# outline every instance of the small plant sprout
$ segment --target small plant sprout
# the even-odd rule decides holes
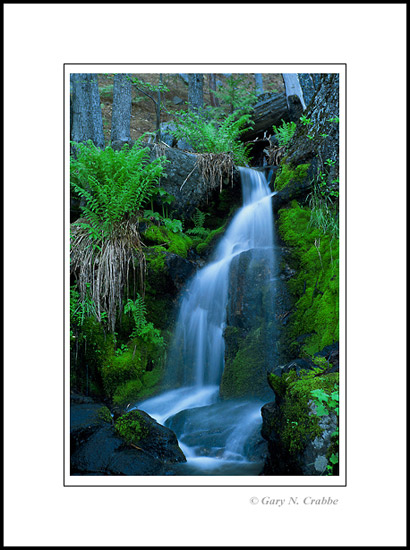
[[[300,120],[304,126],[312,124],[312,122],[310,118],[308,118],[304,115],[303,114],[300,118]]]

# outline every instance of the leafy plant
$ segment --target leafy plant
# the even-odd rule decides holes
[[[277,127],[273,126],[274,133],[276,136],[281,147],[285,146],[289,143],[295,132],[296,128],[296,123],[292,122],[286,123],[282,118],[282,126]]]
[[[147,322],[146,317],[147,312],[144,300],[138,293],[135,301],[128,299],[128,300],[124,307],[124,314],[131,314],[134,322],[134,328],[129,338],[141,337],[146,343],[150,343],[163,348],[165,345],[160,330],[154,328],[153,324]]]
[[[308,118],[304,115],[303,114],[300,118],[300,120],[304,126],[312,124],[312,122],[310,118]]]
[[[339,385],[335,384],[332,392],[327,392],[320,388],[313,390],[310,392],[314,400],[316,408],[316,416],[320,417],[325,416],[329,416],[332,412],[339,418]],[[327,466],[328,475],[333,475],[334,466],[339,463],[339,456],[338,452],[332,452],[329,457],[329,461],[331,464]],[[334,447],[338,448],[339,440],[338,442],[339,430],[338,425],[335,430],[331,435],[334,440]]]
[[[194,224],[193,228],[187,230],[186,233],[194,235],[199,237],[202,239],[208,236],[210,231],[204,227],[205,219],[208,214],[203,212],[197,208],[194,214],[191,218]]]

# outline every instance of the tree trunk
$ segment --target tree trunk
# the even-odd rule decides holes
[[[256,91],[257,95],[259,95],[263,93],[263,75],[259,73],[255,73],[255,77]]]
[[[188,105],[190,111],[200,112],[203,108],[203,74],[189,74]]]
[[[103,124],[99,91],[98,86],[98,78],[96,74],[86,73],[76,73],[69,76],[72,84],[72,120],[70,124],[71,128],[71,140],[77,142],[84,142],[90,139],[97,147],[104,148],[104,139]]]
[[[301,86],[298,77],[297,73],[286,73],[282,74],[285,86],[287,101],[288,99],[288,106],[290,109],[289,97],[294,95],[298,96],[302,105],[303,110],[305,110],[306,106]]]
[[[130,78],[130,74],[122,73],[124,74],[115,74],[114,79],[112,113],[111,136],[111,142],[117,141],[128,142],[131,140],[130,132],[132,97],[132,86]]]
[[[208,75],[210,99],[211,106],[215,107],[219,107],[219,99],[215,96],[214,92],[216,91],[216,75],[213,73]]]

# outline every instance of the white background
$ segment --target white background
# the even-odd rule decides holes
[[[5,333],[5,437],[5,546],[405,546],[405,269],[406,190],[405,133],[406,70],[405,63],[406,4],[51,4],[5,4],[5,208]],[[151,487],[63,487],[63,371],[62,367],[63,269],[63,116],[63,63],[347,63],[347,170],[348,194],[347,223],[348,461],[347,488]],[[329,497],[340,500],[336,506],[297,506],[251,505],[250,498]]]

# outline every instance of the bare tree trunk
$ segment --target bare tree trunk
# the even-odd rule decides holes
[[[132,98],[132,84],[130,78],[130,74],[124,73],[120,74],[115,74],[114,79],[112,114],[111,135],[111,142],[117,141],[128,142],[131,140],[130,132]]]
[[[303,111],[307,108],[304,99],[302,89],[298,77],[297,73],[283,73],[282,76],[284,81],[286,93],[287,98],[294,95],[298,96],[302,105]],[[288,107],[291,108],[291,106],[288,99]]]
[[[208,75],[209,89],[211,106],[214,107],[219,107],[219,100],[214,93],[216,90],[216,74],[212,73]]]
[[[188,102],[188,107],[190,111],[194,111],[199,112],[203,109],[203,74],[195,74],[193,73],[188,75],[189,77]]]
[[[256,93],[259,95],[263,93],[263,75],[259,73],[255,73],[255,79],[256,89]]]
[[[85,73],[75,73],[70,75],[70,81],[72,84],[72,121],[70,122],[71,132],[71,140],[77,142],[84,142],[91,139],[97,147],[104,148],[104,139],[103,124],[97,74]]]

